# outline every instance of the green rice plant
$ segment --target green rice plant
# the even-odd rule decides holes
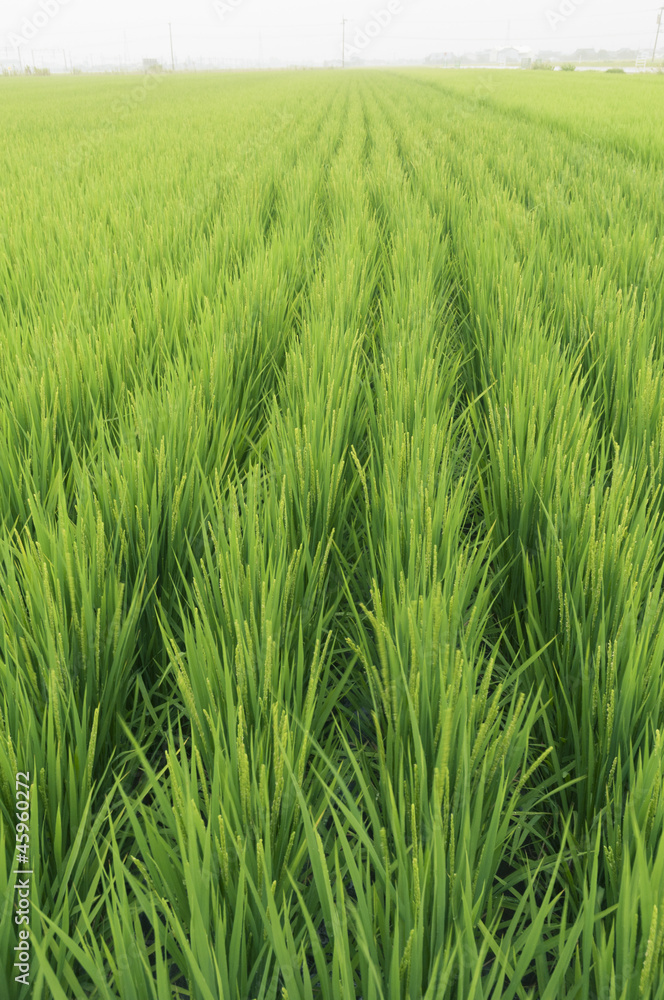
[[[90,838],[102,836],[104,825],[95,812],[109,792],[109,767],[125,768],[121,722],[127,719],[139,735],[145,732],[151,696],[135,670],[138,646],[137,627],[143,597],[139,586],[129,602],[121,579],[123,555],[119,533],[107,539],[101,517],[89,497],[75,524],[64,515],[65,499],[61,491],[57,523],[32,503],[34,536],[3,538],[0,592],[0,668],[2,679],[2,727],[0,733],[0,772],[2,783],[2,836],[9,847],[9,833],[14,827],[14,778],[18,770],[29,771],[31,784],[30,857],[35,905],[66,929],[80,919],[81,905],[71,897],[70,879],[75,875],[79,898],[91,903],[100,877]],[[2,891],[11,890],[14,879],[5,868]],[[55,964],[62,969],[62,953]]]
[[[661,787],[664,538],[662,532],[664,202],[652,196],[662,182],[661,79],[598,74],[507,74],[407,70],[2,80],[0,251],[0,994],[9,998],[344,1000],[372,999],[664,1000]],[[30,986],[14,979],[16,853],[15,773],[30,770]]]

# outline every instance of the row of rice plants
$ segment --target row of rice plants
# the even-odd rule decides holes
[[[661,535],[657,470],[648,469],[646,449],[637,452],[638,466],[614,454],[610,420],[593,401],[592,373],[583,374],[559,328],[545,322],[547,271],[539,241],[524,242],[527,225],[519,219],[520,206],[494,184],[477,141],[476,156],[447,151],[437,118],[437,136],[429,132],[430,151],[442,150],[468,194],[450,209],[461,293],[463,325],[477,350],[471,381],[473,392],[488,390],[481,401],[485,418],[477,423],[477,460],[483,464],[482,491],[486,522],[495,525],[498,559],[508,573],[509,586],[502,595],[505,616],[513,612],[514,632],[533,661],[529,671],[550,703],[541,721],[560,789],[560,833],[572,812],[574,832],[587,856],[584,872],[596,879],[595,906],[606,906],[609,881],[621,883],[639,923],[618,950],[611,912],[618,899],[611,893],[607,919],[597,930],[598,959],[588,939],[566,989],[581,984],[585,996],[592,986],[602,992],[616,976],[626,997],[657,982],[662,950],[650,933],[657,913],[652,883],[660,864],[658,839],[650,840],[651,853],[643,853],[653,817],[638,827],[631,820],[639,800],[631,794],[629,776],[635,773],[637,751],[658,758],[656,727],[661,726]],[[599,840],[602,820],[608,817],[629,838],[620,850]],[[597,330],[598,350],[615,351],[614,324]],[[478,135],[495,132],[493,151],[499,136],[490,111],[476,113],[487,125]],[[569,308],[582,318],[586,299],[573,297],[580,283],[569,294]],[[602,190],[598,185],[584,192],[592,226],[592,206]],[[656,329],[656,315],[643,320],[641,345]],[[584,867],[574,856],[575,885],[583,886]],[[536,281],[529,259],[539,256],[540,278]],[[631,871],[636,856],[642,860],[641,881]],[[550,165],[538,176],[541,187],[551,178]],[[579,203],[576,224],[582,228],[586,220]],[[588,888],[576,905],[588,906]],[[538,141],[530,135],[535,159]],[[659,782],[653,787],[653,801],[657,801]],[[624,811],[616,821],[617,803]]]
[[[11,351],[17,371],[6,372],[4,413],[8,435],[6,453],[18,468],[3,471],[15,514],[4,530],[3,764],[5,817],[10,807],[9,781],[16,769],[16,754],[38,779],[42,797],[33,796],[34,904],[46,913],[44,950],[53,949],[56,974],[63,984],[75,976],[57,933],[88,926],[90,901],[103,871],[91,845],[108,837],[103,798],[113,795],[114,813],[125,811],[113,779],[119,775],[133,795],[142,770],[122,721],[150,759],[163,759],[165,722],[178,714],[175,677],[171,676],[156,618],[157,606],[171,627],[178,627],[182,568],[186,571],[192,548],[203,551],[202,534],[210,476],[222,482],[231,467],[243,476],[248,455],[262,431],[261,410],[288,343],[287,324],[299,328],[298,297],[303,298],[326,237],[319,223],[319,163],[338,143],[341,106],[331,113],[328,104],[312,125],[303,124],[305,160],[297,168],[298,144],[278,150],[269,168],[272,186],[282,191],[284,213],[247,253],[243,278],[216,257],[219,274],[212,307],[196,285],[183,295],[209,245],[205,232],[187,256],[161,257],[171,274],[162,285],[174,306],[156,345],[133,335],[152,313],[140,295],[156,277],[150,254],[136,253],[124,301],[116,304],[114,316],[98,316],[99,329],[86,354],[76,326],[56,341],[56,366],[49,359],[46,338],[27,332],[23,349]],[[30,456],[38,452],[47,489],[43,496],[31,477]],[[249,185],[235,211],[254,204]],[[109,921],[97,904],[95,934]],[[80,906],[70,884],[71,873],[86,905]],[[89,254],[103,262],[101,246],[93,241]],[[5,944],[12,932],[7,908],[4,924]],[[130,827],[122,844],[132,850]],[[115,384],[107,375],[123,366]],[[11,948],[3,952],[9,976]],[[93,826],[92,806],[102,810]],[[288,184],[274,180],[288,174]]]

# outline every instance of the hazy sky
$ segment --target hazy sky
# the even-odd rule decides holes
[[[247,61],[258,64],[276,60],[308,64],[341,59],[343,17],[346,21],[345,36],[348,59],[355,53],[367,60],[420,58],[432,52],[460,52],[510,45],[566,52],[578,47],[617,48],[624,46],[653,51],[658,6],[645,0],[481,0],[468,0],[463,4],[441,0],[211,0],[2,0],[0,7],[0,60],[16,59],[20,50],[22,62],[52,65],[68,59],[83,65],[108,61],[129,63],[152,57],[170,66],[169,21],[171,25],[176,66],[190,60],[213,59]],[[664,49],[664,29],[658,50]]]

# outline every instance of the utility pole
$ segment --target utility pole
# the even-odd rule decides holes
[[[342,21],[342,68],[345,68],[345,27],[346,21],[345,17]]]
[[[657,25],[657,29],[652,58],[653,64],[655,62],[657,46],[658,42],[662,19],[662,14],[664,10],[664,7],[661,7],[658,14]]]
[[[175,72],[174,57],[173,50],[172,27],[169,21],[169,27],[170,43],[171,53],[172,71]]]

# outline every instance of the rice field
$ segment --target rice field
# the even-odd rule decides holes
[[[0,997],[18,1000],[628,1000],[664,998],[664,195],[663,77],[410,70],[0,80],[0,862]]]

